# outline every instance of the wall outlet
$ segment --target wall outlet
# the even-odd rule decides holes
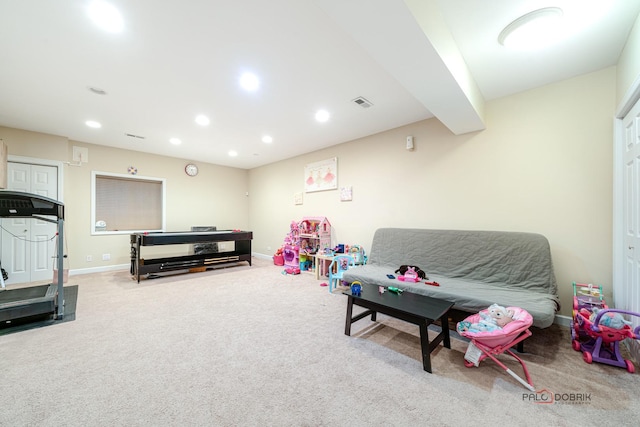
[[[88,262],[92,262],[93,258],[92,260],[92,255],[87,255],[86,257],[86,261]]]
[[[102,256],[102,260],[105,261],[111,260],[110,259],[110,254],[103,254]]]

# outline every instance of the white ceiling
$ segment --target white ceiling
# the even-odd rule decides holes
[[[74,140],[248,169],[267,164],[435,116],[456,134],[483,129],[482,102],[615,65],[640,8],[640,1],[624,0],[405,0],[112,0],[124,16],[124,32],[112,35],[97,28],[87,17],[85,0],[0,0],[0,125],[64,136]],[[496,42],[502,27],[526,12],[555,4],[565,10],[564,18],[582,24],[582,29],[549,49],[523,53],[510,51]],[[246,70],[259,75],[260,89],[249,94],[238,87],[238,77]],[[323,107],[332,115],[327,123],[315,122],[314,113]],[[204,128],[193,122],[197,114],[207,114],[212,122]],[[374,104],[366,110],[351,101],[360,95]],[[83,123],[90,119],[103,123],[100,129],[90,129]],[[272,144],[260,142],[264,133],[273,136]],[[173,136],[183,140],[179,147],[168,143]],[[92,93],[89,87],[104,89],[106,96]],[[237,157],[228,156],[230,150],[238,151]]]

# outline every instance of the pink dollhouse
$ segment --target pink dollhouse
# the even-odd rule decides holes
[[[298,267],[302,270],[306,270],[311,263],[311,256],[330,248],[331,248],[331,225],[328,219],[322,216],[307,216],[298,221],[292,221],[290,227],[290,231],[285,238],[283,248],[284,261],[286,266],[294,267]]]

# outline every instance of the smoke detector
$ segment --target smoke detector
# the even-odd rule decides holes
[[[352,101],[363,108],[368,108],[372,106],[373,104],[369,101],[363,97],[359,97],[352,100]]]

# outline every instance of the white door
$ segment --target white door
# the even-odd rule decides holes
[[[640,100],[622,120],[624,135],[624,142],[623,157],[624,161],[623,200],[624,261],[623,281],[624,285],[620,290],[623,295],[616,295],[615,307],[640,313]],[[637,319],[632,319],[637,324]]]
[[[52,280],[52,270],[55,251],[57,224],[33,218],[2,218],[2,266],[8,273],[7,284],[32,282]],[[13,162],[8,162],[8,190],[37,194],[48,198],[57,199],[57,184],[58,168],[54,166],[35,165]]]

